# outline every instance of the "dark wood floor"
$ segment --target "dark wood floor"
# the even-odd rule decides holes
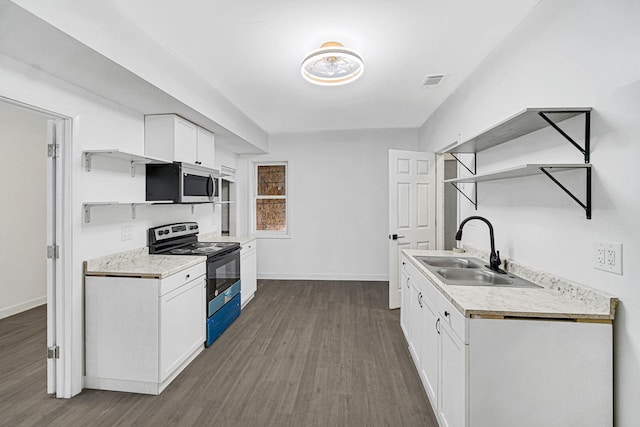
[[[52,398],[46,394],[45,349],[46,310],[44,306],[0,321],[0,425],[112,426],[116,425],[247,426],[437,426],[435,418],[411,360],[399,326],[399,312],[387,310],[387,284],[382,282],[260,281],[256,297],[243,311],[240,317],[210,348],[205,350],[159,397],[88,389],[70,400]]]

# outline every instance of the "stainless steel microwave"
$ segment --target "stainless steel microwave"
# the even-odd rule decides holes
[[[215,171],[206,168],[179,162],[168,164],[146,164],[146,201],[172,201],[176,203],[195,203],[219,201],[219,179],[214,176]]]

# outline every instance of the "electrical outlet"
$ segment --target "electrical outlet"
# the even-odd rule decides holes
[[[600,242],[595,242],[594,253],[594,268],[622,275],[622,243],[606,242],[598,241]]]
[[[604,265],[605,263],[605,252],[604,245],[600,244],[596,244],[595,263],[597,264]]]
[[[132,226],[124,226],[122,227],[121,228],[121,240],[123,241],[128,240],[132,240],[133,238],[133,230]]]

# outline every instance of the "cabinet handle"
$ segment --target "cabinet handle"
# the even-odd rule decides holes
[[[406,281],[407,288],[411,287],[410,286],[410,278],[407,278]]]
[[[435,325],[436,330],[439,335],[440,333],[439,326],[440,318],[438,318]]]
[[[406,265],[406,264],[403,260],[402,265]]]
[[[418,300],[420,307],[423,307],[422,300],[422,293],[419,293]]]
[[[451,314],[447,311],[444,311],[444,316],[447,317]]]
[[[190,274],[187,274],[186,277],[186,279],[189,279],[190,278]]]

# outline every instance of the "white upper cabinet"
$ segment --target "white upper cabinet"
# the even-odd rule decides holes
[[[200,165],[205,167],[214,168],[215,139],[214,134],[174,114],[145,116],[145,154],[151,156],[170,161],[176,161]]]
[[[198,127],[197,132],[197,159],[200,165],[206,167],[211,168],[215,167],[214,163],[215,151],[215,143],[214,134],[202,128]]]

